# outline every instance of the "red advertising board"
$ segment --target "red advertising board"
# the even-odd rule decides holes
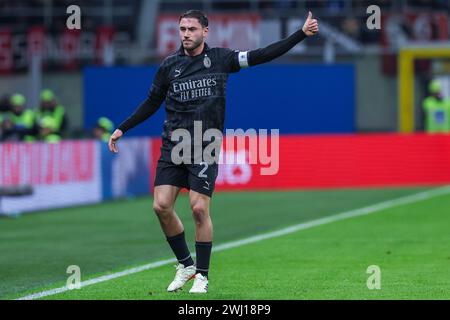
[[[4,73],[9,72],[13,69],[13,62],[12,41],[12,37],[11,33],[9,29],[0,29],[0,73]]]
[[[64,141],[57,144],[34,143],[36,144],[14,143],[10,143],[0,144],[0,186],[31,185],[56,185],[61,184],[92,181],[94,177],[94,169],[96,160],[95,155],[95,142],[89,141]]]
[[[261,175],[261,169],[270,166],[259,164],[220,164],[218,177],[216,183],[216,190],[294,189],[299,188],[338,188],[427,185],[438,185],[450,183],[450,135],[438,135],[416,134],[411,135],[389,134],[362,134],[360,135],[350,135],[280,136],[279,141],[279,169],[275,175]],[[160,154],[160,139],[154,139],[152,145],[153,160],[152,164],[153,180],[157,160]],[[250,153],[247,145],[244,154],[248,160]],[[237,155],[243,151],[236,146],[234,150]],[[224,149],[223,154],[230,152]]]
[[[28,29],[27,38],[27,47],[29,56],[32,56],[36,54],[44,55],[45,53],[45,46],[46,48],[45,39],[46,34],[45,32],[45,28],[42,26],[33,26]]]
[[[77,55],[80,49],[80,30],[73,30],[65,29],[62,34],[60,38],[60,47],[63,53],[62,56],[63,65],[66,70],[71,70],[79,68],[79,63]]]
[[[108,53],[112,48],[112,44],[114,37],[115,32],[115,28],[110,26],[102,26],[97,28],[96,33],[96,47],[95,45],[96,53],[96,63],[102,64],[106,64],[105,58],[107,58]]]
[[[18,197],[4,196],[1,200],[0,214],[20,213],[94,203],[102,202],[102,182],[101,167],[100,142],[91,140],[63,141],[57,144],[35,143],[23,143],[17,142],[0,144],[0,187],[5,188],[23,186],[30,186],[31,193]]]

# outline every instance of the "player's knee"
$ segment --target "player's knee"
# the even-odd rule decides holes
[[[201,223],[207,219],[209,214],[208,212],[208,208],[205,205],[201,204],[193,204],[191,207],[194,219],[196,222],[197,223]]]
[[[169,203],[162,201],[154,201],[153,204],[153,209],[156,214],[160,216],[166,216],[170,214],[172,209],[171,203],[170,205]]]

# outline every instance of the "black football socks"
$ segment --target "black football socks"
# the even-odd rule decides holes
[[[184,265],[184,267],[186,267],[194,265],[194,262],[192,258],[186,242],[185,237],[184,230],[183,232],[177,235],[170,237],[166,237],[169,244],[177,259],[179,263]]]
[[[197,262],[196,269],[196,273],[201,273],[203,276],[208,277],[208,273],[210,261],[211,252],[212,248],[212,242],[199,242],[197,241],[195,245],[196,249],[196,256]]]

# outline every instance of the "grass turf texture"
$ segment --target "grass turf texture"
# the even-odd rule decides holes
[[[46,298],[53,299],[293,299],[419,298],[429,299],[450,297],[450,253],[448,248],[450,217],[445,210],[450,206],[450,196],[441,196],[429,200],[389,209],[364,217],[350,219],[241,247],[215,253],[212,258],[210,292],[205,296],[188,295],[189,283],[181,293],[169,294],[164,291],[174,274],[174,267],[169,265],[82,288]],[[150,213],[151,199],[147,198],[50,212],[26,216],[16,220],[0,220],[2,260],[0,266],[2,298],[11,298],[65,284],[67,265],[74,264],[81,266],[82,281],[110,270],[121,270],[129,266],[172,257],[155,217]],[[212,213],[215,229],[215,243],[221,243],[281,228],[286,226],[418,192],[422,189],[372,189],[366,190],[247,193],[221,193],[213,198]],[[379,265],[382,272],[382,289],[371,291],[366,288],[366,268],[373,264]],[[177,206],[178,213],[184,221],[189,241],[193,236],[193,226],[186,196],[182,196]]]

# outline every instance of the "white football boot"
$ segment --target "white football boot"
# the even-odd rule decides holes
[[[176,267],[176,274],[174,279],[170,284],[167,289],[168,292],[173,292],[178,290],[182,288],[187,281],[194,278],[196,270],[196,269],[195,265],[190,266],[186,267],[185,268],[183,264],[178,264]]]
[[[208,278],[199,273],[195,275],[195,276],[193,285],[189,292],[190,293],[207,293],[208,289]]]

